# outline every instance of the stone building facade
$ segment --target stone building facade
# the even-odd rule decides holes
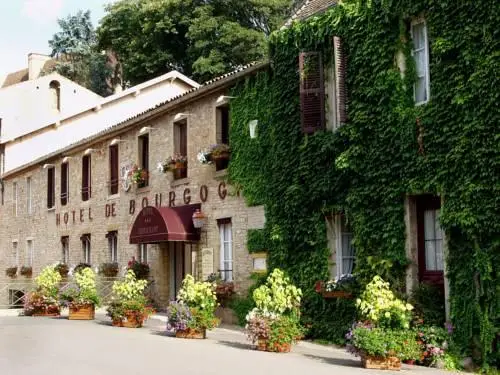
[[[129,260],[134,258],[149,263],[159,305],[164,305],[176,295],[180,282],[185,274],[192,273],[199,279],[204,279],[214,272],[235,283],[236,289],[243,290],[248,287],[254,262],[246,247],[248,229],[261,229],[265,222],[264,207],[247,207],[243,198],[226,182],[227,170],[216,171],[215,165],[201,164],[197,159],[198,152],[214,143],[220,143],[225,131],[221,122],[221,107],[230,115],[230,99],[227,95],[229,88],[242,78],[259,70],[260,64],[227,75],[192,90],[159,106],[113,126],[93,136],[33,161],[4,175],[4,188],[0,210],[0,269],[14,266],[33,266],[33,275],[37,275],[44,266],[60,261],[73,266],[81,262],[88,262],[97,267],[104,263],[117,262],[122,275]],[[147,238],[131,245],[130,234],[144,207],[171,207],[174,217],[179,207],[193,207],[198,204],[207,219],[203,228],[195,230],[196,241],[157,241],[149,244]],[[186,178],[175,179],[171,172],[164,173],[155,167],[179,149],[179,137],[184,137],[188,161]],[[127,172],[133,165],[144,166],[149,170],[147,187],[131,183]],[[117,152],[118,161],[110,161],[112,152]],[[118,167],[118,182],[116,176],[116,163]],[[175,129],[183,126],[183,132]]]

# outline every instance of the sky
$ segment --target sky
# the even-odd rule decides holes
[[[8,73],[27,68],[27,62],[28,54],[32,52],[46,54],[51,54],[47,43],[58,30],[57,18],[63,18],[80,10],[90,10],[94,26],[98,26],[98,21],[104,16],[104,6],[113,0],[0,0],[0,77]]]

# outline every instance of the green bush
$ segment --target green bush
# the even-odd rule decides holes
[[[443,327],[445,322],[445,307],[444,302],[445,300],[443,291],[439,288],[435,286],[423,283],[420,283],[417,288],[414,289],[409,300],[413,305],[415,309],[415,313],[418,318],[423,320],[424,325],[432,325],[440,327]]]

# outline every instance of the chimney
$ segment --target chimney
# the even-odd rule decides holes
[[[30,53],[28,56],[28,66],[29,74],[28,79],[31,80],[38,78],[46,62],[50,60],[51,58],[50,56],[34,53]]]

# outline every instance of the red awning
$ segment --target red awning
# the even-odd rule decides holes
[[[195,241],[199,241],[199,233],[194,227],[192,220],[192,216],[196,209],[200,209],[202,204],[193,204],[177,207],[154,207],[150,206],[143,208],[136,218],[131,231],[129,241],[132,244],[155,243],[169,241],[185,241],[190,242]]]

